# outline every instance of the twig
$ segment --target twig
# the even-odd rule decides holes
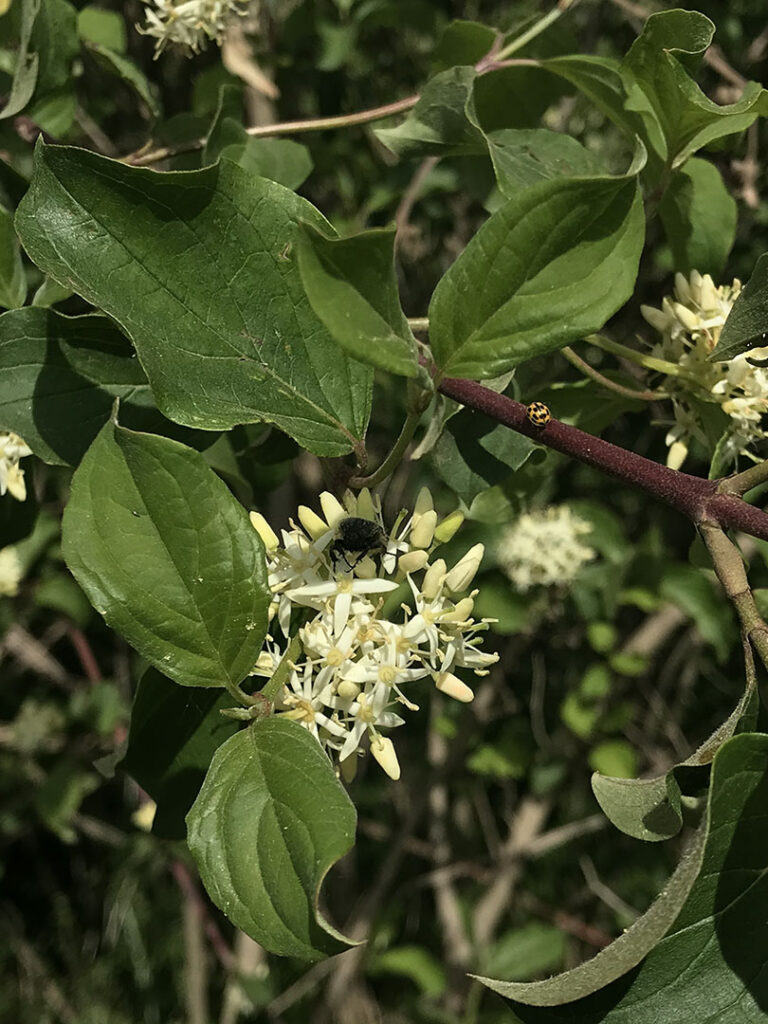
[[[580,858],[579,863],[581,870],[589,890],[599,899],[616,913],[633,921],[639,916],[639,912],[628,904],[600,879],[591,858],[585,855]]]
[[[408,412],[407,416],[399,436],[391,450],[379,467],[371,475],[360,477],[353,477],[349,482],[349,486],[357,488],[372,487],[386,479],[394,469],[400,464],[407,448],[413,438],[421,417],[421,412]]]
[[[400,242],[408,229],[410,217],[415,204],[427,179],[439,161],[439,157],[433,156],[424,159],[416,170],[408,186],[405,190],[395,212],[396,238],[396,245]]]
[[[655,401],[659,397],[655,392],[648,390],[636,390],[622,385],[607,378],[583,359],[571,347],[567,346],[560,350],[565,358],[585,375],[604,387],[625,397],[642,401]]]
[[[185,968],[185,990],[188,1024],[208,1024],[207,969],[203,938],[201,901],[195,885],[185,865],[179,860],[175,860],[170,867],[182,895],[182,904],[184,928]]]
[[[82,630],[72,625],[68,631],[69,637],[76,652],[81,665],[86,676],[91,683],[100,683],[103,677],[98,664],[88,641]]]
[[[7,651],[25,668],[68,690],[72,689],[73,684],[68,673],[57,659],[53,657],[45,646],[18,624],[12,624],[6,633],[0,646],[0,652]]]

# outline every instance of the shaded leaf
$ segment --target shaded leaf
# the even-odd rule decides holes
[[[238,684],[252,669],[266,633],[269,597],[263,547],[244,510],[197,452],[169,439],[126,430],[109,421],[98,435],[73,476],[71,497],[63,518],[63,553],[71,571],[99,613],[160,671],[182,685],[219,687]]]
[[[488,134],[487,141],[499,189],[506,198],[513,198],[521,189],[555,177],[594,177],[605,173],[605,169],[598,160],[576,140],[565,134],[544,129],[502,129]]]
[[[706,814],[687,851],[661,896],[628,930],[594,958],[571,971],[540,982],[519,984],[480,980],[512,1001],[515,1019],[526,1024],[551,1024],[572,1021],[582,1024],[676,1024],[682,1020],[732,1024],[762,1020],[766,1003],[764,951],[768,938],[768,871],[768,832],[765,828],[765,807],[768,796],[768,735],[747,733],[729,740],[716,755]]]
[[[765,346],[768,333],[768,252],[759,257],[749,281],[743,289],[734,304],[722,330],[718,343],[709,358],[713,361],[730,359],[739,354],[753,348]]]
[[[27,291],[27,285],[21,258],[20,249],[13,224],[13,217],[4,207],[0,205],[0,306],[9,309],[15,309],[23,305]]]
[[[692,157],[674,174],[659,206],[659,213],[672,250],[675,269],[687,275],[694,269],[718,277],[722,272],[735,239],[737,220],[737,204],[727,189],[717,168],[707,161]]]
[[[135,779],[157,804],[152,832],[162,838],[183,839],[186,835],[185,817],[197,796],[216,749],[239,730],[238,722],[219,714],[220,710],[233,706],[232,696],[215,690],[193,690],[181,687],[151,667],[142,675],[134,699],[126,755],[121,767]]]
[[[206,429],[222,429],[263,418],[274,423],[317,454],[338,455],[350,451],[364,433],[370,405],[371,371],[343,356],[309,307],[291,251],[302,219],[330,231],[326,222],[309,203],[273,182],[253,176],[228,161],[196,172],[156,172],[128,166],[80,150],[38,145],[33,182],[17,213],[17,229],[28,252],[43,270],[113,316],[134,342],[161,411],[179,423]]]
[[[330,239],[309,225],[304,225],[297,248],[298,262],[304,287],[313,309],[338,344],[357,359],[387,371],[410,377],[416,376],[419,368],[416,342],[401,307],[394,265],[395,229],[374,229],[343,239]]]
[[[497,37],[496,29],[476,22],[458,19],[449,23],[443,31],[432,54],[432,75],[457,66],[473,66],[490,51]]]
[[[209,895],[234,924],[271,952],[313,961],[342,950],[351,944],[319,915],[317,903],[320,886],[328,870],[354,845],[355,811],[319,743],[298,724],[273,715],[236,734],[217,750],[198,798],[187,816],[188,842]]]
[[[160,106],[157,87],[148,79],[141,70],[132,60],[115,50],[97,42],[91,41],[88,45],[88,50],[97,62],[105,69],[121,78],[137,95],[146,107],[148,112],[153,119],[160,116]]]

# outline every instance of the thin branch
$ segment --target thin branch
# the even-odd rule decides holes
[[[636,390],[622,385],[607,378],[583,359],[571,347],[567,346],[560,350],[566,359],[586,376],[607,389],[615,392],[625,397],[642,401],[655,401],[659,397],[655,392],[648,390]]]
[[[742,496],[752,489],[768,481],[768,459],[741,472],[722,479],[718,485],[718,492],[721,493]]]
[[[759,539],[768,540],[768,513],[745,502],[735,495],[717,492],[721,481],[704,479],[674,470],[554,419],[543,427],[535,426],[527,418],[525,405],[472,381],[446,378],[439,383],[438,390],[461,404],[485,414],[539,443],[637,487],[677,509],[696,524],[707,522],[729,529],[738,529]]]
[[[396,237],[396,244],[400,243],[408,229],[410,217],[414,206],[420,195],[424,185],[429,176],[439,161],[439,157],[433,156],[426,158],[420,163],[402,197],[395,213]]]
[[[349,482],[349,486],[357,488],[372,487],[386,479],[402,460],[403,456],[417,429],[421,416],[421,412],[409,412],[404,423],[400,434],[393,447],[376,471],[367,476],[359,477],[353,477]]]

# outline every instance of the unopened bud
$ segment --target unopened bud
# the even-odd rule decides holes
[[[667,456],[666,464],[670,469],[678,470],[683,465],[688,453],[688,447],[683,441],[677,440],[671,444]]]
[[[474,600],[470,597],[465,597],[457,603],[452,611],[441,616],[441,621],[456,622],[465,622],[472,614],[474,606]]]
[[[279,545],[279,539],[262,514],[252,510],[249,517],[252,525],[259,535],[264,544],[267,551],[270,552],[276,550]]]
[[[470,687],[455,675],[449,672],[444,672],[438,674],[435,678],[435,682],[437,689],[454,699],[463,703],[470,703],[474,698],[474,694]]]
[[[388,737],[375,736],[371,742],[371,752],[376,760],[387,775],[395,781],[399,780],[400,776],[400,767],[392,741]]]
[[[414,516],[420,516],[434,509],[433,497],[430,490],[426,487],[422,487],[417,497],[414,508]]]
[[[406,574],[418,571],[426,566],[429,557],[427,552],[422,550],[412,551],[402,555],[398,560],[398,566],[401,571]]]
[[[658,331],[663,332],[666,330],[669,322],[668,317],[663,311],[651,306],[642,304],[640,307],[641,314],[648,324]]]
[[[709,274],[705,274],[702,280],[701,289],[701,309],[707,312],[712,312],[718,309],[718,293],[711,276]]]
[[[415,523],[410,532],[409,539],[411,544],[417,548],[429,548],[434,537],[437,520],[437,513],[433,510],[429,510],[415,518]]]
[[[360,692],[360,685],[351,680],[345,679],[337,685],[337,692],[338,696],[345,700],[354,700]]]
[[[327,533],[329,528],[326,522],[322,519],[311,509],[307,506],[301,504],[298,509],[298,517],[301,524],[312,539],[316,540],[325,533]]]
[[[459,510],[455,510],[438,524],[435,531],[434,539],[439,543],[446,543],[451,540],[463,523],[465,518],[463,513]]]
[[[361,518],[372,520],[376,519],[374,502],[369,488],[365,487],[359,491],[357,498],[357,504],[356,515]]]
[[[689,331],[696,331],[700,326],[700,320],[698,316],[687,307],[679,303],[674,303],[673,306],[675,314],[680,323]]]
[[[442,581],[447,569],[446,562],[442,559],[437,559],[427,570],[423,579],[421,587],[422,594],[429,600],[434,599],[438,594]]]
[[[320,494],[320,502],[322,510],[326,520],[331,528],[336,527],[341,520],[347,517],[347,512],[340,502],[329,491],[325,491]]]
[[[484,552],[484,545],[480,543],[473,546],[447,574],[444,581],[447,588],[456,593],[465,590],[472,582],[481,563]]]
[[[688,280],[681,272],[676,272],[674,279],[674,289],[678,299],[682,303],[690,303],[693,297]]]

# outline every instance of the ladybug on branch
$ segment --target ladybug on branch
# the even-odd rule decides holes
[[[536,401],[530,404],[526,408],[526,417],[529,422],[535,426],[541,428],[545,427],[550,421],[552,417],[549,409],[544,403]]]

